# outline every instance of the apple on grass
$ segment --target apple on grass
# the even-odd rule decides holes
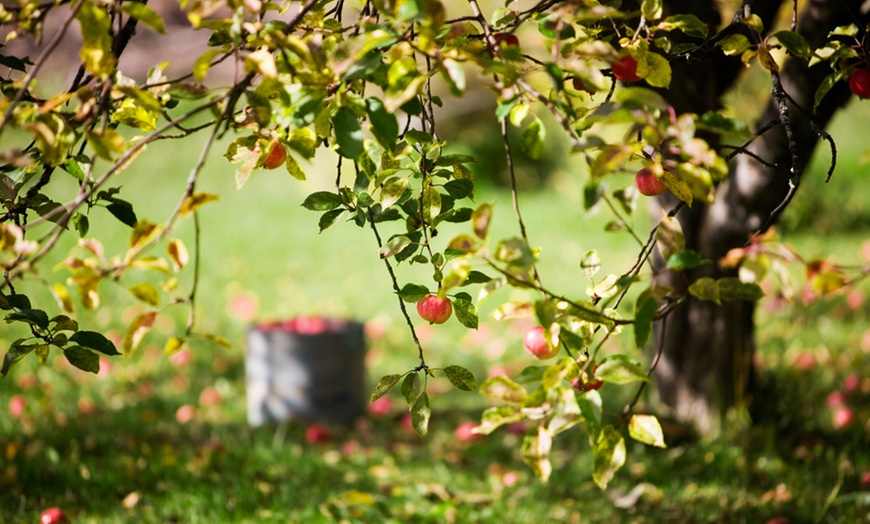
[[[56,507],[52,507],[45,510],[41,513],[39,523],[42,524],[55,524],[69,522],[66,516],[61,509]]]
[[[642,168],[635,174],[635,185],[640,193],[647,196],[654,196],[663,193],[667,188],[663,182],[648,168]]]
[[[333,435],[329,428],[319,423],[312,423],[306,428],[305,437],[306,442],[313,444],[321,444],[326,443],[332,440]]]
[[[417,303],[416,308],[421,318],[431,323],[437,324],[441,324],[447,321],[450,317],[452,313],[452,305],[449,299],[440,297],[436,295],[429,295]]]

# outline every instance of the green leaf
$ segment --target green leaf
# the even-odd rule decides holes
[[[698,252],[690,249],[684,249],[670,256],[667,261],[667,267],[677,271],[699,267],[711,262],[711,261]]]
[[[12,313],[7,314],[5,318],[6,322],[10,323],[18,321],[25,322],[41,329],[47,329],[49,325],[49,319],[47,315],[44,311],[37,309],[20,309]]]
[[[192,67],[192,72],[196,81],[201,82],[206,78],[208,71],[211,65],[211,61],[217,56],[225,52],[221,49],[211,49],[206,51],[196,59]]]
[[[129,227],[134,227],[137,221],[136,215],[131,204],[123,200],[113,199],[112,203],[107,205],[107,210],[116,218],[121,222]]]
[[[20,294],[5,295],[0,291],[0,309],[4,310],[17,309],[31,309],[31,303],[29,299],[26,295]]]
[[[406,374],[401,386],[401,392],[407,403],[411,406],[421,393],[421,384],[419,376],[419,372],[416,371]]]
[[[84,181],[85,175],[84,171],[81,168],[76,160],[72,158],[67,158],[61,165],[62,169],[71,175],[80,182]]]
[[[371,393],[370,402],[373,402],[386,394],[395,386],[402,377],[400,374],[392,374],[381,377],[374,391]]]
[[[741,34],[733,34],[716,43],[716,45],[722,48],[723,53],[727,56],[733,56],[741,54],[752,46],[752,44],[747,37]]]
[[[143,3],[134,2],[122,4],[121,11],[137,19],[149,27],[156,32],[164,35],[166,32],[162,18],[150,8]]]
[[[544,426],[539,426],[532,429],[524,436],[521,451],[524,461],[529,465],[533,472],[545,482],[547,481],[552,471],[552,466],[548,458],[552,445],[552,435]]]
[[[552,388],[562,384],[563,380],[571,380],[579,375],[580,369],[575,359],[568,357],[561,357],[556,363],[546,367],[541,377],[542,383],[546,389]]]
[[[89,230],[89,220],[87,216],[81,213],[77,212],[73,217],[72,221],[75,228],[78,233],[80,238],[84,238],[87,234]]]
[[[546,131],[544,124],[537,116],[525,129],[522,134],[521,146],[523,151],[533,160],[540,159],[543,154]]]
[[[602,361],[595,372],[595,376],[607,383],[618,384],[626,384],[636,382],[648,382],[649,380],[640,363],[632,359],[625,355],[613,355]]]
[[[526,389],[511,379],[503,375],[499,375],[491,377],[484,381],[480,388],[481,393],[485,396],[497,399],[514,404],[520,404],[528,398],[528,393]]]
[[[91,350],[78,346],[74,346],[64,350],[64,354],[69,363],[78,368],[85,371],[90,372],[95,374],[99,372],[100,368],[99,356]]]
[[[654,52],[649,52],[644,57],[643,63],[645,71],[642,71],[640,67],[638,68],[639,74],[643,74],[643,78],[650,86],[657,87],[668,87],[671,81],[672,75],[670,64],[666,58]]]
[[[373,97],[370,97],[365,99],[366,105],[366,111],[369,117],[372,132],[375,138],[381,146],[390,152],[394,148],[399,132],[399,126],[395,115],[388,111],[381,100]]]
[[[418,302],[427,296],[431,294],[428,288],[418,284],[409,283],[402,287],[398,294],[401,299],[406,302],[414,303]]]
[[[764,296],[764,292],[758,284],[754,283],[746,283],[742,282],[736,277],[718,279],[717,284],[721,300],[732,300],[755,301],[760,299]]]
[[[464,179],[453,179],[444,184],[444,188],[450,196],[456,199],[460,199],[468,197],[473,194],[474,185],[473,181]]]
[[[422,212],[423,218],[427,223],[431,223],[435,217],[437,217],[441,210],[442,205],[440,193],[435,188],[430,186],[423,190],[422,199]]]
[[[582,416],[586,420],[587,430],[589,434],[593,437],[599,433],[602,419],[602,400],[598,390],[590,390],[579,396],[578,401]]]
[[[647,289],[639,296],[635,305],[635,318],[634,323],[635,341],[637,348],[642,348],[648,341],[652,332],[652,323],[658,311],[658,302],[653,295],[650,289]]]
[[[721,300],[718,283],[713,279],[709,277],[703,277],[698,279],[690,285],[688,289],[690,294],[698,299],[710,301],[720,304]]]
[[[466,82],[464,71],[460,63],[454,60],[448,58],[443,60],[441,64],[442,66],[441,72],[452,94],[458,97],[462,96],[465,90]]]
[[[413,243],[410,238],[404,235],[397,235],[392,238],[378,250],[378,254],[381,259],[385,259],[390,257],[401,251]]]
[[[616,473],[624,464],[626,456],[626,451],[624,439],[617,429],[612,426],[605,426],[598,435],[593,450],[594,461],[593,472],[593,479],[596,485],[601,489],[605,489]]]
[[[841,70],[834,71],[834,72],[825,77],[819,85],[814,96],[814,103],[813,108],[816,109],[827,94],[832,88],[844,78],[845,78],[847,74],[846,70]]]
[[[336,150],[343,157],[351,159],[357,159],[363,152],[363,133],[356,115],[353,111],[345,107],[341,107],[331,119],[335,134],[335,138],[337,147]]]
[[[695,15],[685,14],[679,14],[670,16],[661,21],[656,27],[659,29],[667,31],[675,30],[679,30],[689,36],[697,38],[706,39],[708,32],[708,26]]]
[[[342,208],[328,211],[321,215],[319,222],[319,232],[323,233],[322,232],[329,227],[334,224],[338,217],[346,211]]]
[[[76,15],[82,34],[82,42],[79,52],[82,64],[87,71],[101,77],[106,77],[114,71],[117,61],[111,50],[112,45],[111,30],[111,20],[106,10],[102,9],[92,2],[83,2]]]
[[[643,0],[641,7],[641,12],[648,21],[654,21],[661,18],[663,9],[662,0]]]
[[[660,179],[669,190],[680,200],[686,203],[691,208],[693,201],[693,193],[687,183],[680,178],[668,171],[664,171]]]
[[[417,434],[422,437],[425,437],[428,432],[428,428],[431,415],[431,410],[428,395],[424,390],[417,398],[410,409],[412,426]]]
[[[629,423],[629,435],[634,439],[642,443],[661,448],[666,448],[663,436],[663,432],[660,424],[657,418],[653,415],[633,415]]]
[[[272,108],[269,99],[261,94],[253,90],[247,90],[245,93],[248,103],[250,113],[260,127],[268,127],[272,114]]]
[[[383,209],[385,209],[393,205],[403,197],[409,185],[409,181],[407,178],[393,177],[387,181],[381,191],[381,198],[380,202]]]
[[[779,41],[779,43],[793,55],[802,58],[808,59],[812,57],[812,51],[809,45],[804,38],[800,34],[790,31],[783,30],[775,33],[771,36]]]
[[[70,337],[70,341],[86,348],[92,349],[109,356],[120,355],[115,346],[110,340],[100,333],[91,331],[79,331]]]
[[[49,321],[55,324],[53,331],[70,331],[74,332],[78,331],[78,323],[66,315],[59,315],[54,317]]]
[[[129,290],[133,296],[142,301],[153,306],[157,306],[159,302],[160,294],[158,290],[152,285],[145,283],[142,283],[131,286]]]
[[[19,344],[20,340],[14,343],[4,357],[2,368],[0,368],[0,374],[4,378],[6,377],[10,369],[28,354],[34,350],[38,346],[37,344],[31,345],[23,345]]]
[[[473,391],[477,390],[478,386],[477,382],[472,372],[461,366],[455,365],[448,366],[443,370],[451,384],[458,389],[465,391]]]
[[[478,312],[474,303],[470,299],[458,298],[452,301],[457,320],[464,326],[470,329],[477,329],[479,324]]]
[[[284,164],[285,168],[290,175],[296,179],[303,181],[307,179],[305,173],[299,164],[293,156],[287,153]]]
[[[552,415],[547,425],[548,430],[552,435],[556,435],[572,427],[583,420],[582,414],[573,389],[568,388],[564,388],[559,395],[554,403],[551,411]]]
[[[518,237],[513,237],[499,242],[495,254],[495,259],[511,266],[526,268],[531,267],[535,262],[535,257],[525,240]]]
[[[342,205],[341,197],[335,193],[326,191],[320,191],[308,195],[302,204],[302,207],[314,211],[327,211],[335,209]]]
[[[524,415],[515,408],[508,406],[500,406],[498,407],[491,407],[484,410],[481,416],[481,422],[477,429],[478,433],[484,435],[490,434],[500,426],[517,422],[523,419]]]
[[[311,129],[307,127],[293,129],[290,133],[287,140],[288,147],[300,154],[304,159],[310,159],[314,157],[318,144],[318,139],[316,133]]]

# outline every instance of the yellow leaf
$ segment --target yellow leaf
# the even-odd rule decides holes
[[[129,355],[132,351],[136,349],[141,342],[143,338],[152,327],[157,315],[156,311],[142,314],[136,317],[130,325],[123,339],[123,347],[125,355]]]
[[[176,272],[177,272],[184,268],[189,261],[189,254],[185,245],[180,239],[172,239],[167,246],[167,251],[174,264]]]

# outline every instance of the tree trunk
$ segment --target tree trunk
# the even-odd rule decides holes
[[[748,406],[753,386],[754,328],[754,304],[749,302],[724,302],[720,305],[690,298],[657,326],[657,343],[662,342],[662,355],[655,374],[659,400],[679,419],[691,423],[704,434],[717,434],[723,416],[731,408]],[[787,195],[791,176],[792,158],[785,129],[779,125],[760,136],[747,149],[777,167],[768,167],[749,155],[739,155],[733,164],[731,176],[718,189],[715,203],[709,206],[696,205],[682,210],[677,216],[686,238],[686,248],[697,250],[715,263],[695,270],[678,272],[661,270],[656,277],[658,282],[683,290],[698,278],[732,276],[714,264],[731,249],[744,246],[752,234],[762,227]],[[692,64],[675,67],[670,97],[678,112],[702,113],[715,108],[720,95],[730,86],[741,67],[738,60],[719,58],[700,68]],[[813,48],[824,42],[829,32],[836,27],[853,23],[863,27],[868,18],[857,0],[811,0],[800,16],[798,30]],[[811,112],[815,90],[832,69],[824,62],[808,69],[806,60],[788,58],[780,74],[784,90],[804,109]],[[798,169],[802,171],[810,159],[803,153],[812,151],[819,140],[809,116],[790,104],[789,110],[797,151],[802,153]],[[829,92],[811,120],[822,129],[828,124],[834,113],[848,101],[850,92],[842,82]],[[762,2],[756,12],[770,28],[780,2]],[[780,112],[772,95],[757,123],[757,129],[777,118]],[[660,205],[669,209],[676,203],[665,199]]]

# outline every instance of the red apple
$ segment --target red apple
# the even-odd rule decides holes
[[[667,188],[661,180],[648,168],[643,168],[637,172],[635,178],[635,184],[640,193],[647,196],[654,196],[663,193]]]
[[[542,326],[533,326],[526,334],[524,338],[524,343],[525,349],[535,357],[539,359],[548,359],[557,355],[559,351],[558,347],[552,344],[548,338],[548,334]]]
[[[430,295],[417,303],[417,310],[421,318],[431,323],[441,324],[447,321],[450,317],[452,313],[452,303],[446,298],[442,298],[435,295]]]
[[[382,396],[369,404],[369,412],[372,416],[379,417],[385,417],[391,414],[393,407],[391,398],[387,396]]]
[[[621,57],[611,65],[613,76],[616,78],[625,82],[636,82],[641,79],[637,74],[637,69],[638,63],[629,53]]]
[[[55,524],[65,522],[69,522],[62,510],[56,507],[52,507],[45,510],[41,513],[40,518],[40,524]]]
[[[318,423],[314,423],[309,425],[305,433],[305,438],[306,442],[313,444],[327,443],[331,440],[333,436],[331,431],[326,427]]]
[[[849,79],[849,87],[852,93],[863,99],[870,98],[870,68],[859,68],[852,73]]]
[[[286,148],[282,144],[275,142],[267,157],[263,162],[262,167],[266,169],[275,169],[283,165],[287,156]]]
[[[467,421],[460,424],[455,431],[455,437],[461,441],[480,440],[484,439],[482,435],[474,431],[477,426],[477,424],[471,421]]]
[[[514,34],[501,32],[499,33],[494,33],[492,37],[497,47],[502,45],[509,46],[519,46],[519,40]]]
[[[840,429],[844,428],[852,423],[854,419],[854,412],[850,408],[846,407],[838,407],[834,412],[832,418],[832,424],[835,428]]]
[[[845,405],[846,401],[846,397],[842,392],[838,391],[833,391],[827,398],[827,405],[832,408]]]
[[[14,418],[19,418],[23,413],[26,407],[26,401],[22,396],[16,395],[10,398],[8,409],[10,414]]]

